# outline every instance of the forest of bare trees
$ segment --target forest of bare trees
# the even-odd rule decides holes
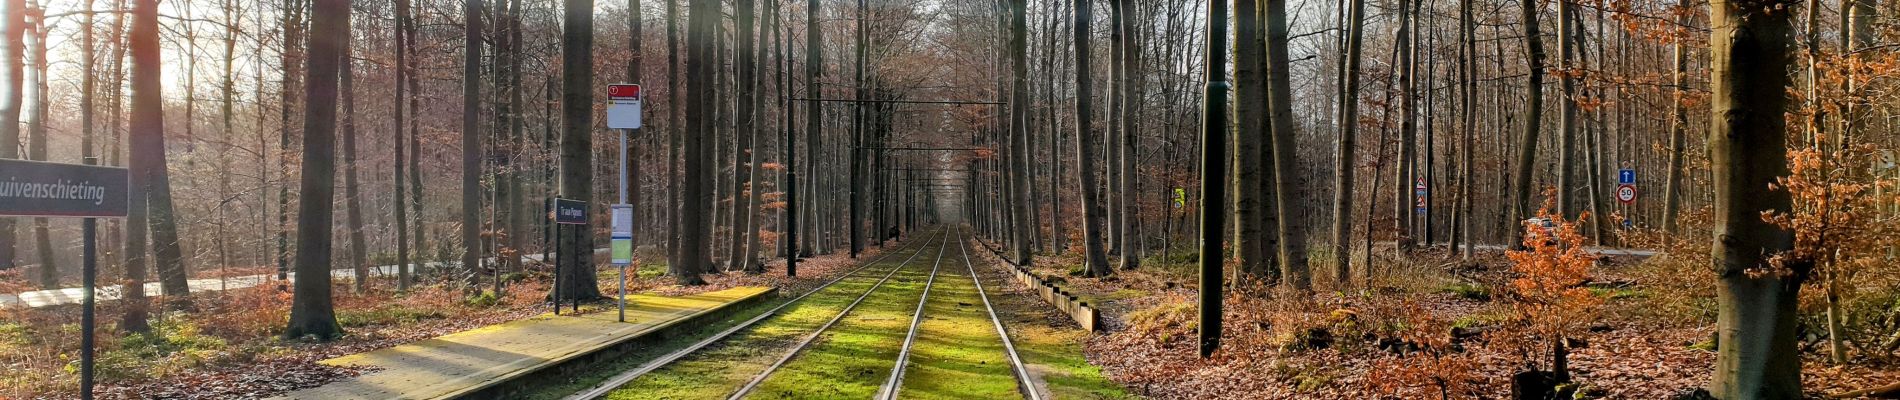
[[[200,312],[194,280],[260,275],[292,305],[277,335],[331,340],[345,333],[332,303],[338,287],[359,294],[442,286],[492,298],[558,271],[553,300],[601,300],[604,268],[591,256],[602,244],[625,150],[637,254],[679,286],[701,285],[720,274],[762,274],[789,258],[866,254],[931,224],[967,225],[1010,264],[1054,268],[1093,283],[1157,279],[1197,290],[1199,356],[1212,357],[1242,329],[1222,307],[1293,298],[1330,299],[1291,307],[1371,312],[1370,300],[1397,286],[1447,286],[1422,268],[1457,280],[1528,279],[1563,268],[1482,270],[1552,246],[1630,252],[1685,266],[1676,280],[1698,280],[1694,335],[1714,343],[1706,394],[1723,399],[1800,397],[1805,363],[1889,365],[1900,343],[1891,302],[1900,211],[1892,77],[1900,67],[1894,5],[1874,0],[1445,0],[1229,1],[595,0],[0,0],[0,157],[130,168],[130,216],[105,222],[101,275],[125,299],[114,318],[123,332],[144,332],[166,314]],[[81,241],[78,220],[0,217],[0,276],[24,291],[77,286]],[[1528,367],[1567,382],[1574,330],[1530,328],[1563,317],[1526,316]],[[601,91],[610,83],[643,84],[646,122],[620,149],[617,131],[605,129]],[[555,197],[590,202],[589,225],[556,225],[548,217]],[[1636,280],[1588,274],[1563,289]],[[1551,237],[1574,224],[1579,243]],[[1554,295],[1552,310],[1584,308]],[[1501,282],[1498,296],[1529,289]]]

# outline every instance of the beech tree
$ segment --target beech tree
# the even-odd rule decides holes
[[[1108,256],[1103,232],[1106,215],[1101,183],[1101,176],[1095,163],[1091,161],[1098,157],[1100,136],[1093,127],[1091,107],[1093,100],[1090,68],[1087,62],[1078,62],[1075,68],[1075,104],[1077,151],[1079,161],[1078,170],[1084,210],[1084,239],[1086,255],[1086,270],[1090,277],[1104,277],[1114,273],[1108,263]],[[1092,15],[1090,1],[1083,0],[1075,3],[1073,16],[1075,56],[1076,60],[1089,60]]]
[[[349,41],[350,11],[349,0],[313,0],[310,41],[306,67],[303,138],[303,156],[300,193],[304,201],[299,202],[298,243],[296,261],[297,276],[289,323],[283,335],[287,338],[315,337],[326,341],[339,337],[343,332],[337,321],[332,300],[331,276],[333,207],[335,171],[335,137],[339,75]]]
[[[562,131],[560,158],[560,194],[562,198],[588,202],[591,210],[601,210],[592,204],[593,170],[592,150],[593,108],[593,55],[592,0],[565,0],[561,51],[562,67],[561,103]],[[593,261],[594,240],[590,223],[573,226],[564,225],[554,228],[563,230],[556,251],[562,254],[557,301],[595,299],[601,296],[595,276],[596,266]]]
[[[1803,262],[1777,263],[1772,259],[1793,249],[1794,233],[1763,219],[1763,212],[1790,209],[1792,202],[1788,192],[1771,188],[1778,177],[1788,176],[1785,109],[1793,47],[1792,14],[1783,8],[1794,8],[1794,0],[1758,1],[1715,0],[1711,2],[1711,116],[1708,135],[1715,198],[1712,254],[1718,281],[1716,287],[1719,306],[1716,326],[1718,348],[1709,391],[1720,399],[1798,398],[1802,396],[1796,317],[1799,292],[1813,265]]]

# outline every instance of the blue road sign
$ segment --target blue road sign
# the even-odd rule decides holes
[[[1631,185],[1636,183],[1636,174],[1634,169],[1624,168],[1626,169],[1620,169],[1618,175],[1618,184],[1627,185]]]

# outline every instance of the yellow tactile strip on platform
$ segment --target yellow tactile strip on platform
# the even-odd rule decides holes
[[[677,297],[649,295],[629,295],[627,299],[627,323],[616,322],[617,311],[611,310],[578,316],[544,314],[539,316],[460,332],[390,348],[324,360],[323,364],[338,366],[369,366],[381,369],[357,377],[287,394],[284,399],[429,399],[452,398],[471,393],[550,366],[609,347],[748,299],[770,293],[772,289],[763,287],[741,287],[702,294]]]

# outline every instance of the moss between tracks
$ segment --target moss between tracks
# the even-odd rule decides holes
[[[810,347],[765,379],[747,398],[794,399],[823,399],[868,398],[875,396],[882,383],[889,377],[905,337],[918,300],[922,294],[940,245],[937,249],[928,249],[869,296],[839,323],[823,333]]]
[[[899,397],[909,399],[998,399],[1019,397],[1018,385],[1005,348],[959,253],[952,244],[945,257],[944,264],[930,295],[905,374]]]
[[[674,363],[647,374],[610,393],[609,399],[723,399],[769,365],[806,334],[829,319],[917,249],[910,249],[884,258],[879,263],[787,307],[755,327],[740,332]],[[625,366],[603,369],[616,373],[639,365],[635,362]],[[687,344],[702,337],[679,341]],[[705,329],[707,333],[719,329]],[[640,357],[642,362],[650,357]]]

